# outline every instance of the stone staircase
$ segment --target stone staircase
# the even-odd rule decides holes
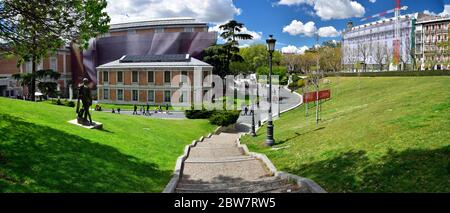
[[[222,133],[205,139],[203,142],[199,142],[196,146],[191,148],[188,158],[184,162],[184,166],[181,178],[174,192],[183,193],[268,193],[272,192],[276,193],[297,192],[301,189],[297,184],[291,183],[285,179],[272,176],[262,161],[252,156],[245,155],[243,150],[237,146],[238,133]]]

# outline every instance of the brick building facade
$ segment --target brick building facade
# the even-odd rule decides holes
[[[123,62],[125,56],[121,59],[97,67],[97,80],[98,78],[97,91],[98,99],[99,103],[130,104],[140,104],[163,105],[177,103],[186,103],[193,100],[196,91],[203,95],[211,89],[212,66],[188,55],[184,55],[185,61],[167,60],[163,62],[155,61]]]

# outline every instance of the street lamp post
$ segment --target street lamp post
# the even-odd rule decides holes
[[[273,130],[272,111],[272,55],[275,49],[276,38],[275,40],[272,35],[270,35],[266,42],[268,46],[269,58],[269,94],[268,92],[269,101],[268,99],[269,105],[268,117],[267,136],[266,143],[269,147],[270,146],[274,145]]]

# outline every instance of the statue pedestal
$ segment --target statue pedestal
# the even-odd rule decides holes
[[[83,124],[78,122],[78,119],[74,119],[74,120],[67,121],[70,123],[84,128],[91,129],[101,129],[103,128],[103,124],[98,122],[93,121],[92,124],[88,125],[89,124]]]

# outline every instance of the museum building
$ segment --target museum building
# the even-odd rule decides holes
[[[125,55],[118,60],[107,63],[97,67],[97,80],[98,78],[97,91],[98,99],[99,103],[130,104],[171,105],[174,103],[188,103],[196,97],[194,94],[201,94],[202,98],[211,89],[212,75],[212,66],[187,54],[174,54],[170,55]]]

